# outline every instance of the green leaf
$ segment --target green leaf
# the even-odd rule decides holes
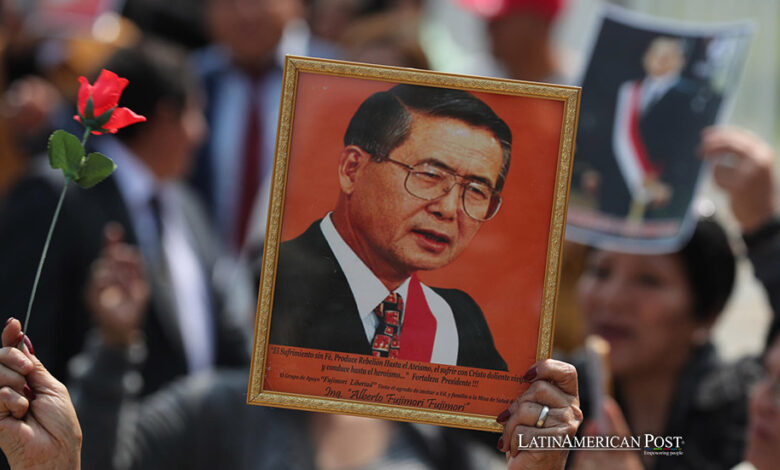
[[[90,188],[103,180],[112,174],[117,167],[113,161],[101,153],[93,152],[88,155],[78,175],[78,177],[73,181],[83,188]]]
[[[78,177],[85,151],[82,145],[77,137],[63,130],[57,130],[51,134],[48,144],[48,150],[50,166],[54,169],[62,169],[66,178],[75,179]]]

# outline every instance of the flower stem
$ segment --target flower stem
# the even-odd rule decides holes
[[[60,211],[63,204],[67,189],[71,180],[67,176],[62,190],[50,225],[36,273],[26,313],[22,331],[22,339],[26,334],[31,313],[32,306],[34,301],[40,277],[45,260],[50,244],[54,229],[59,216]],[[87,125],[81,141],[82,147],[85,147],[87,141],[90,135],[92,128]],[[19,343],[18,347],[21,351],[24,341]]]
[[[27,329],[32,307],[43,266],[47,253],[55,226],[63,203],[70,180],[66,178],[66,180],[60,195],[43,249],[36,273],[32,290],[25,318],[25,320],[22,332],[26,334]],[[19,346],[21,350],[21,342]]]

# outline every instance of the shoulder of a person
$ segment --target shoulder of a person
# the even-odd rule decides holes
[[[430,289],[443,298],[448,304],[474,308],[481,310],[475,300],[467,293],[459,289],[450,288],[430,287]]]
[[[65,179],[59,170],[53,170],[47,166],[43,166],[36,161],[31,163],[26,174],[13,184],[3,200],[1,212],[7,217],[9,213],[20,212],[25,213],[25,218],[33,217],[45,214],[50,219],[60,193],[65,183]],[[66,207],[70,201],[81,196],[71,188],[66,195],[65,203]]]
[[[232,402],[237,397],[241,399],[245,398],[248,381],[248,375],[246,369],[218,369],[188,376],[186,380],[189,382],[186,386],[192,389],[194,394],[199,394],[205,397],[207,401],[211,402],[225,400]]]
[[[322,219],[318,219],[310,224],[304,232],[289,240],[280,243],[279,248],[280,258],[284,257],[291,261],[299,260],[305,262],[309,257],[316,256],[322,252],[330,252],[327,242],[320,228],[320,223]]]
[[[237,428],[242,428],[238,421],[246,423],[258,421],[276,425],[284,423],[295,425],[299,421],[306,421],[307,413],[262,406],[247,405],[248,370],[244,368],[221,368],[215,370],[203,372],[186,377],[179,381],[173,386],[174,392],[171,396],[177,396],[185,403],[190,403],[193,411],[206,422],[210,422],[214,425],[235,423]]]
[[[684,77],[680,77],[675,83],[669,91],[675,91],[684,94],[690,94],[698,92],[702,86],[695,81],[689,78]]]
[[[230,67],[230,60],[229,55],[222,46],[216,44],[212,44],[196,50],[190,55],[190,63],[194,71],[202,77],[207,77],[225,70]]]
[[[27,171],[14,185],[9,196],[17,192],[24,192],[34,190],[43,194],[56,196],[59,191],[65,182],[65,180],[60,170],[55,170],[50,167],[46,158],[44,156],[31,158]]]
[[[163,409],[175,407],[197,416],[201,416],[206,421],[221,420],[217,415],[225,414],[224,418],[240,412],[246,401],[246,394],[248,379],[246,370],[218,369],[210,371],[206,371],[183,377],[173,382],[163,389],[149,397],[148,407],[154,409]],[[211,418],[206,417],[211,414]]]
[[[278,250],[278,258],[275,275],[277,288],[277,294],[284,296],[291,295],[298,298],[307,294],[316,293],[320,291],[327,279],[337,279],[341,272],[336,260],[320,230],[319,219],[310,225],[304,232],[292,239],[280,243]]]
[[[742,403],[747,399],[752,384],[759,380],[762,375],[762,368],[759,358],[755,356],[747,356],[734,361],[716,361],[702,375],[696,388],[695,402],[699,407],[707,409],[714,408],[719,408],[732,403]]]

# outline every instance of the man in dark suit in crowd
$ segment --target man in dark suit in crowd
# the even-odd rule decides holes
[[[151,299],[142,332],[148,357],[141,372],[143,393],[154,391],[175,377],[219,364],[244,365],[249,352],[239,329],[233,327],[222,309],[223,297],[214,286],[211,273],[217,254],[207,218],[191,196],[177,181],[187,172],[193,150],[207,133],[198,91],[181,52],[157,43],[144,43],[133,49],[119,52],[105,67],[130,80],[120,103],[147,117],[147,123],[121,130],[116,136],[93,137],[89,143],[116,161],[118,169],[109,179],[88,190],[69,188],[54,235],[31,316],[29,331],[38,355],[54,375],[64,380],[69,359],[83,349],[92,320],[83,292],[93,263],[103,248],[105,226],[114,221],[123,229],[125,243],[140,251],[151,288]],[[63,182],[58,173],[41,164],[38,171],[23,180],[7,198],[0,217],[0,290],[5,315],[23,316],[46,232]],[[97,300],[110,303],[114,297],[109,291]]]
[[[231,255],[238,255],[244,247],[257,248],[264,238],[266,213],[273,163],[273,157],[285,54],[332,58],[338,58],[339,54],[333,47],[316,40],[303,19],[305,8],[303,0],[205,0],[202,17],[212,41],[210,45],[194,54],[195,71],[202,79],[207,96],[206,115],[212,132],[197,153],[191,176],[192,186],[204,202],[223,245]]]
[[[496,349],[481,309],[469,295],[459,290],[432,288],[420,283],[415,273],[447,266],[466,248],[484,222],[495,216],[501,201],[500,193],[509,167],[511,148],[511,130],[484,102],[464,91],[400,84],[390,90],[374,94],[361,104],[348,126],[338,167],[340,195],[333,211],[311,225],[302,235],[281,245],[278,260],[270,342],[276,344],[473,367],[507,370],[506,364]]]

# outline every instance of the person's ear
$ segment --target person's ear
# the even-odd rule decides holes
[[[342,151],[339,161],[338,169],[339,179],[339,183],[342,193],[351,194],[354,189],[356,180],[360,171],[371,159],[371,155],[359,147],[354,145],[348,145]]]

